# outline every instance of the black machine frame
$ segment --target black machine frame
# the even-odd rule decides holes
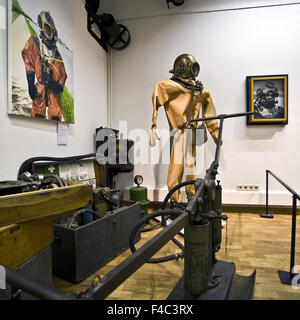
[[[248,116],[253,113],[250,112],[226,115],[224,114],[218,116],[207,118],[202,118],[193,120],[188,123],[216,119],[220,119],[219,133],[215,155],[215,157],[210,167],[207,171],[204,179],[199,179],[195,180],[195,185],[196,191],[195,195],[189,202],[185,210],[181,212],[173,222],[168,225],[164,225],[164,229],[126,259],[96,283],[93,283],[92,287],[83,292],[75,293],[66,293],[54,288],[42,284],[9,268],[6,268],[6,281],[14,287],[25,291],[41,299],[57,299],[61,300],[84,299],[95,299],[97,300],[104,299],[121,284],[145,263],[168,242],[177,234],[194,220],[199,212],[197,208],[207,190],[209,183],[213,182],[215,185],[215,180],[218,173],[220,154],[220,150],[222,142],[223,124],[225,119],[244,116]],[[222,219],[226,220],[226,216],[222,216],[221,214],[215,215],[214,211],[211,210],[202,216],[206,219]],[[255,276],[255,270],[249,279],[251,295],[254,286]],[[160,212],[162,216],[167,213],[168,209]]]

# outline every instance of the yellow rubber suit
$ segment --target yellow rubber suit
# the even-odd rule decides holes
[[[159,107],[164,106],[165,111],[169,124],[170,130],[174,136],[168,173],[168,187],[169,191],[182,182],[184,170],[184,155],[186,155],[186,168],[188,168],[188,172],[186,176],[186,180],[196,180],[196,145],[194,139],[191,148],[186,149],[186,139],[187,127],[180,128],[187,122],[193,119],[200,118],[200,109],[202,112],[202,117],[209,117],[216,116],[216,111],[209,90],[205,88],[201,91],[193,90],[193,91],[182,84],[170,79],[159,82],[155,86],[152,99],[153,105],[152,128],[156,128],[156,121]],[[219,130],[219,125],[217,120],[209,120],[205,122],[207,128],[216,143],[217,142]],[[182,198],[179,190],[171,195],[171,202],[180,203]],[[195,193],[194,186],[187,186],[186,191],[189,200]]]

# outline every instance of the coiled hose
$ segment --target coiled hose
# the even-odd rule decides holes
[[[190,181],[186,181],[179,184],[170,190],[166,197],[165,198],[162,205],[162,210],[166,210],[166,207],[169,200],[172,194],[182,187],[193,184],[195,184],[196,180],[188,180]],[[141,230],[139,231],[143,232],[146,232],[151,231],[161,226],[167,227],[166,226],[166,218],[164,215],[162,218],[162,222],[160,222],[155,225],[148,228],[144,228]]]
[[[142,232],[150,231],[160,226],[166,227],[166,217],[173,215],[178,216],[182,211],[172,209],[166,210],[166,207],[171,195],[182,187],[189,185],[195,184],[196,180],[190,180],[181,183],[171,189],[165,198],[162,207],[162,211],[155,212],[144,217],[133,229],[130,236],[129,243],[130,248],[133,254],[136,250],[134,244],[134,240],[137,232],[139,228],[150,220],[156,217],[161,216],[163,220],[156,225],[146,229],[146,228],[142,229]],[[180,254],[175,254],[164,257],[158,258],[153,258],[148,260],[147,263],[160,263],[173,260],[177,260],[184,257],[184,246],[176,238],[172,238],[173,243],[177,245],[182,251]]]
[[[181,188],[185,186],[195,184],[196,180],[188,180],[190,181],[186,181],[179,184],[170,190],[166,197],[165,198],[163,202],[162,209],[163,210],[165,210],[168,202],[173,193],[174,193]],[[165,228],[166,224],[166,218],[164,215],[162,218],[162,224]]]
[[[49,179],[55,180],[55,181],[59,187],[63,187],[68,185],[66,181],[64,181],[66,180],[60,177],[55,175],[45,174],[44,175],[44,179],[51,178]]]
[[[179,212],[176,210],[170,209],[168,210],[160,211],[152,213],[146,216],[142,219],[141,219],[139,223],[135,225],[131,232],[129,240],[129,246],[131,250],[133,254],[136,250],[134,243],[135,238],[138,230],[141,226],[149,221],[149,220],[159,216],[171,215],[175,215],[177,216]],[[170,255],[165,257],[157,258],[153,258],[148,260],[147,263],[160,263],[176,259],[177,260],[181,258],[183,258],[184,254],[182,251],[181,253],[177,254]],[[172,239],[176,245],[177,244],[182,250],[184,250],[184,246],[178,241],[176,239]]]
[[[71,227],[75,220],[78,215],[85,213],[91,213],[96,219],[100,219],[100,216],[93,210],[86,208],[82,208],[84,209],[81,209],[74,213],[69,221],[68,220],[67,226],[68,228],[72,228]]]

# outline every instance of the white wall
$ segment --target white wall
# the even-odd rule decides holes
[[[252,7],[256,5],[278,5],[284,1],[226,1],[226,8],[223,1],[186,1],[185,7],[172,8],[168,11],[164,0],[133,1],[103,1],[103,11],[111,13],[130,30],[132,40],[130,46],[122,51],[112,51],[112,110],[114,127],[118,128],[119,120],[128,120],[128,131],[138,127],[150,132],[152,109],[151,96],[156,82],[170,77],[169,72],[177,55],[184,53],[190,53],[197,57],[201,65],[200,78],[206,87],[210,89],[218,113],[246,112],[246,76],[255,75],[289,74],[289,124],[285,126],[246,126],[244,117],[225,121],[219,176],[223,187],[223,203],[264,204],[265,169],[271,170],[297,191],[300,192],[299,168],[300,158],[299,142],[300,112],[298,105],[300,98],[300,72],[300,45],[299,41],[300,27],[300,5],[276,6],[200,13],[204,11]],[[150,196],[161,200],[166,191],[167,165],[136,165],[134,174],[142,174]],[[274,196],[270,199],[272,204],[291,204],[291,196],[274,179],[269,186]],[[260,184],[261,192],[246,192],[236,191],[237,184]],[[209,166],[213,158],[215,147],[211,140],[205,146],[205,167]],[[159,109],[158,128],[169,128],[163,109]],[[120,186],[129,187],[133,183],[121,174],[117,179]],[[177,13],[186,10],[187,14],[170,14],[172,10]],[[284,0],[285,4],[292,2]]]
[[[274,6],[298,3],[300,1],[290,0],[185,0],[184,4],[180,6],[174,6],[171,2],[169,5],[169,10],[167,6],[166,0],[113,0],[115,1],[107,0],[101,0],[101,5],[98,12],[112,13],[116,20],[140,19],[152,16],[173,15],[187,13],[217,11],[243,9],[268,6]]]
[[[87,31],[87,19],[83,1],[69,0],[73,11],[74,81],[75,124],[70,124],[69,135],[69,142],[67,146],[57,146],[57,123],[10,116],[7,113],[8,88],[7,81],[7,30],[0,29],[0,110],[0,181],[16,179],[18,169],[24,160],[37,156],[53,156],[61,157],[85,154],[94,152],[94,134],[95,128],[107,125],[107,54],[90,35]],[[6,8],[7,0],[0,0],[0,4]]]

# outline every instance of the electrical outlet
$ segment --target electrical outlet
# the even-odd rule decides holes
[[[240,191],[259,191],[259,185],[245,185],[239,184],[241,185],[237,185],[237,190]]]

